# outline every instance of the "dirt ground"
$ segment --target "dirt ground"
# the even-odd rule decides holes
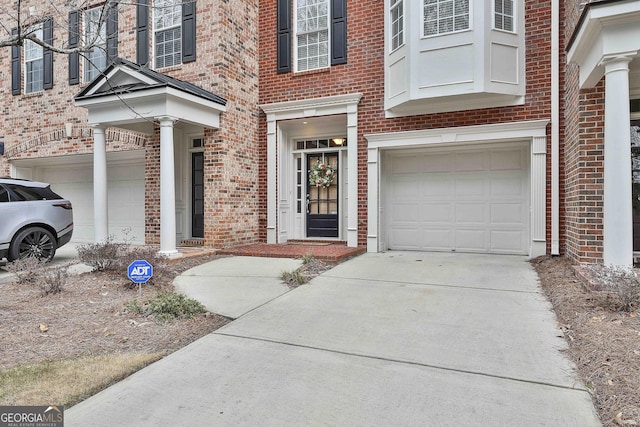
[[[584,383],[591,392],[594,403],[604,425],[611,426],[640,425],[640,318],[635,311],[622,312],[615,309],[609,296],[598,292],[591,292],[593,277],[586,281],[583,275],[576,274],[576,269],[563,257],[542,257],[531,261],[539,275],[542,288],[553,305],[560,327],[569,345],[568,354],[575,364]]]
[[[157,323],[153,319],[130,313],[126,309],[127,302],[138,299],[138,289],[125,277],[99,272],[69,276],[61,293],[44,296],[40,288],[20,286],[15,282],[0,286],[0,370],[50,359],[66,359],[84,355],[94,355],[118,352],[152,352],[170,353],[215,330],[227,323],[228,319],[211,313],[169,323]],[[215,258],[211,256],[186,259],[170,264],[166,272],[151,284],[143,285],[140,302],[150,299],[160,290],[172,289],[172,280],[179,272]]]
[[[0,370],[50,359],[66,359],[84,355],[135,352],[172,352],[226,324],[228,319],[211,313],[169,323],[157,323],[151,319],[130,313],[126,308],[126,303],[138,298],[138,290],[124,277],[106,273],[87,273],[69,277],[62,293],[44,296],[40,288],[20,286],[15,282],[0,286]],[[640,318],[634,311],[624,312],[614,310],[607,298],[588,289],[582,276],[576,275],[576,269],[564,258],[540,257],[531,262],[539,275],[542,288],[553,305],[560,327],[569,345],[568,356],[573,360],[584,383],[590,390],[596,407],[605,426],[640,425]],[[141,301],[152,298],[159,290],[172,289],[172,280],[178,274],[196,265],[215,259],[215,255],[185,259],[171,264],[168,270],[151,285],[143,285]],[[310,278],[333,266],[316,261],[302,268],[301,273]]]

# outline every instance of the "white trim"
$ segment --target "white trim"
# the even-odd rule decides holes
[[[381,229],[381,217],[380,182],[381,172],[380,157],[381,151],[399,149],[432,147],[457,147],[478,144],[530,141],[531,147],[530,174],[531,180],[531,216],[530,220],[531,240],[529,256],[535,257],[546,253],[546,128],[549,120],[538,120],[533,121],[460,127],[364,135],[368,142],[368,213],[367,252],[376,252],[384,250]]]
[[[267,169],[267,243],[272,244],[279,243],[280,239],[278,235],[278,216],[280,209],[280,203],[277,197],[278,173],[286,173],[283,169],[285,162],[283,158],[288,144],[278,123],[281,120],[296,119],[343,114],[347,115],[347,136],[349,143],[347,149],[348,156],[347,163],[348,173],[347,234],[346,238],[349,247],[356,247],[358,238],[357,174],[358,170],[357,141],[358,104],[362,96],[361,92],[343,95],[259,105],[267,116],[267,164],[275,165],[279,157],[278,169],[271,167]]]
[[[604,75],[603,59],[607,56],[624,54],[625,55],[638,56],[640,52],[640,0],[609,2],[603,4],[591,3],[584,20],[567,54],[567,62],[578,64],[580,68],[579,86],[581,89],[594,87]]]

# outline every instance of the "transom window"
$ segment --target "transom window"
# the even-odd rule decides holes
[[[297,71],[303,71],[329,67],[329,0],[297,0],[296,5],[296,17]]]
[[[153,14],[154,44],[154,48],[155,68],[161,68],[168,67],[180,64],[182,55],[182,2],[179,0],[155,0]]]
[[[339,148],[347,146],[347,138],[337,137],[336,138],[324,139],[319,139],[296,141],[296,149],[299,150],[311,149],[334,148]]]
[[[423,19],[423,36],[431,36],[470,29],[469,7],[470,9],[469,0],[424,0]]]
[[[25,93],[31,93],[43,90],[44,76],[44,50],[41,46],[30,40],[24,40],[25,86]],[[43,29],[40,27],[33,31],[34,35],[41,41],[43,38]]]
[[[83,81],[89,82],[95,79],[106,67],[107,60],[106,47],[106,25],[104,21],[100,23],[101,14],[103,9],[102,7],[98,7],[85,11],[84,16],[84,39],[85,45],[93,45],[92,49],[85,54],[83,72]]]
[[[404,19],[403,0],[391,0],[390,9],[391,35],[391,51],[395,50],[404,44]]]
[[[514,31],[514,0],[495,0],[494,23],[494,28],[507,31]]]

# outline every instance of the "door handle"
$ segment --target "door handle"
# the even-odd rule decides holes
[[[308,193],[306,196],[306,210],[307,214],[310,214],[310,197]]]

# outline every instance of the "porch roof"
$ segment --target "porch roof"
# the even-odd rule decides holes
[[[74,98],[75,104],[89,110],[89,124],[115,125],[131,123],[162,117],[169,117],[176,120],[213,128],[219,127],[219,113],[226,111],[227,100],[194,84],[174,78],[120,58],[116,58],[104,71],[101,75],[92,82]]]

